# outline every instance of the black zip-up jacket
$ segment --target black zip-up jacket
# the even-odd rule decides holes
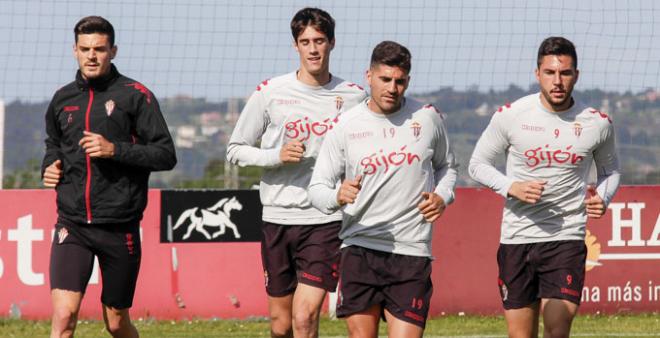
[[[77,72],[75,81],[58,90],[51,101],[46,114],[46,151],[42,165],[42,175],[47,167],[57,160],[61,160],[63,173],[56,188],[58,213],[59,218],[73,222],[95,224],[132,222],[141,220],[147,202],[148,180],[151,171],[168,170],[175,166],[176,158],[174,145],[156,99],[148,89],[138,82],[124,76],[112,65],[109,75],[88,82]],[[99,134],[114,144],[114,156],[110,158],[90,158],[79,144],[84,130]]]

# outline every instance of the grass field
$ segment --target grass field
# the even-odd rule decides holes
[[[171,338],[178,337],[268,337],[269,327],[268,321],[263,319],[238,321],[234,320],[157,321],[139,319],[135,323],[143,337]],[[578,317],[573,326],[572,337],[660,337],[660,314],[644,314],[642,315],[583,315]],[[428,321],[425,337],[506,337],[506,330],[504,319],[499,316],[444,316]],[[32,321],[8,319],[0,319],[0,337],[46,337],[49,333],[49,321]],[[110,337],[104,330],[102,321],[80,321],[76,333],[76,337]],[[346,337],[345,323],[340,320],[331,320],[324,318],[321,324],[321,337]],[[380,332],[381,336],[386,337],[386,327],[382,326]]]

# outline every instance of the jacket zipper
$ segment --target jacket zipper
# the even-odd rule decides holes
[[[88,153],[85,154],[87,171],[85,193],[86,212],[87,218],[87,223],[91,224],[92,220],[91,203],[91,180],[92,174],[91,159]],[[90,114],[94,96],[93,90],[90,87],[89,92],[89,100],[86,112],[85,119],[85,130],[90,132]]]

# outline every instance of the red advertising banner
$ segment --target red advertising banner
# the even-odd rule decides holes
[[[587,270],[580,311],[584,313],[651,312],[660,310],[660,186],[628,186],[620,188],[603,218],[587,223],[588,235],[585,241],[588,249]],[[504,199],[487,189],[459,188],[456,194],[456,202],[448,208],[436,225],[433,242],[435,259],[433,275],[434,291],[431,309],[433,315],[445,313],[459,313],[496,314],[502,311],[497,282],[497,267],[496,254],[499,242],[501,216]]]
[[[152,189],[142,225],[143,259],[132,313],[134,317],[177,318],[242,318],[267,315],[267,304],[258,242],[218,242],[217,237],[211,242],[161,242],[162,231],[161,210],[161,192]],[[660,305],[660,186],[621,187],[603,219],[588,223],[589,236],[585,239],[589,248],[586,281],[581,312],[656,312]],[[498,246],[503,198],[485,189],[459,188],[455,203],[449,207],[435,227],[433,247],[435,260],[433,267],[434,293],[431,306],[431,315],[462,312],[480,314],[501,313],[497,281],[496,251]],[[56,217],[55,196],[52,190],[0,190],[0,204],[4,205],[0,218],[0,315],[44,320],[50,316],[50,301],[48,281],[49,253]],[[95,268],[82,306],[81,317],[100,318],[100,273]],[[261,224],[240,224],[234,214],[226,215],[240,228],[257,227]],[[261,207],[239,199],[245,211]]]
[[[267,315],[267,303],[263,283],[259,243],[160,243],[160,190],[150,190],[148,205],[141,224],[142,236],[142,263],[132,313],[132,317],[179,318],[242,318]],[[19,316],[32,319],[49,319],[51,307],[48,275],[50,249],[56,217],[55,195],[52,190],[0,190],[0,204],[4,206],[0,218],[0,312],[0,316]],[[100,300],[101,290],[99,269],[95,267],[81,309],[81,318],[102,318]],[[258,227],[261,224],[244,225]]]

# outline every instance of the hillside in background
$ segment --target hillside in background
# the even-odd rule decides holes
[[[151,184],[155,187],[221,187],[220,181],[224,172],[224,155],[227,142],[241,109],[245,103],[245,99],[233,99],[219,103],[207,102],[204,98],[174,97],[161,99],[160,104],[176,144],[179,163],[174,171],[153,174]],[[624,184],[660,184],[660,93],[651,90],[640,93],[619,93],[596,90],[580,91],[575,90],[574,96],[589,105],[611,115],[614,120]],[[447,122],[451,140],[460,165],[460,185],[475,185],[467,176],[467,162],[478,137],[489,122],[491,115],[499,106],[538,90],[532,87],[527,90],[511,85],[507,90],[483,92],[477,90],[459,91],[447,88],[428,93],[411,96],[434,105],[448,116]],[[38,177],[38,166],[44,153],[44,115],[48,102],[30,103],[15,101],[6,105],[4,168],[6,175]],[[250,187],[254,182],[259,170],[241,169],[241,187]],[[14,176],[11,181],[5,180],[5,187],[29,187],[35,184],[18,183]]]

